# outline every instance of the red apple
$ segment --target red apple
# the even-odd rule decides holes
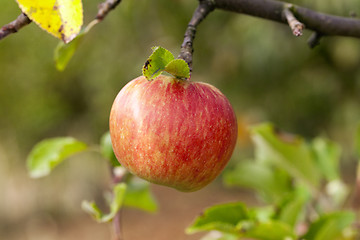
[[[236,116],[227,98],[216,88],[208,84],[204,83],[181,80],[168,76],[161,75],[150,82],[143,75],[131,81],[119,92],[112,106],[110,117],[110,133],[114,152],[120,163],[132,173],[150,182],[167,186],[186,192],[199,190],[212,181],[218,176],[229,160],[234,149],[237,137],[237,125]]]

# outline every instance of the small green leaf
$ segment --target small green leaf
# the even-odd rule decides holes
[[[113,149],[110,134],[111,133],[107,132],[101,137],[100,143],[101,153],[103,157],[109,160],[112,165],[112,166],[117,167],[115,166],[120,166],[120,164],[115,155],[113,151]]]
[[[42,177],[47,175],[59,164],[65,159],[79,152],[83,151],[87,148],[86,144],[75,139],[71,137],[63,137],[59,138],[46,139],[40,142],[33,148],[29,155],[27,159],[27,166],[29,173],[32,178],[37,178]]]
[[[295,192],[282,202],[278,208],[278,214],[277,218],[278,220],[287,224],[292,227],[296,226],[296,224],[298,221],[300,217],[303,212],[304,207],[309,197],[306,193],[307,196],[301,196],[301,194],[300,194],[295,193]]]
[[[84,211],[91,215],[94,219],[99,220],[103,215],[102,211],[99,209],[95,202],[91,202],[87,201],[84,200],[81,206]]]
[[[218,205],[209,208],[205,210],[205,211],[202,215],[195,219],[194,223],[186,229],[186,233],[191,234],[196,232],[203,231],[217,230],[223,232],[234,234],[238,234],[237,225],[240,221],[249,219],[249,215],[247,209],[243,203],[237,202],[239,203],[230,203]]]
[[[295,178],[305,183],[314,190],[319,184],[320,180],[320,176],[312,156],[310,149],[303,139],[298,136],[294,136],[289,134],[277,132],[271,124],[262,124],[252,128],[251,134],[255,145],[257,159],[264,161],[269,161],[278,167],[284,169]]]
[[[289,177],[283,172],[278,170],[274,169],[268,165],[252,160],[250,161],[243,161],[237,164],[236,168],[232,170],[227,170],[224,175],[224,182],[230,186],[234,185],[254,189],[265,201],[272,202],[276,202],[282,198],[282,196],[291,190],[291,186]]]
[[[254,226],[242,235],[244,236],[244,237],[253,239],[266,240],[293,240],[297,239],[295,234],[290,226],[284,223],[276,221],[268,221],[270,222],[265,222],[259,223]]]
[[[124,201],[124,206],[137,208],[148,212],[153,212],[157,211],[157,205],[156,201],[154,197],[151,193],[149,188],[150,184],[148,182],[138,178],[132,178],[130,182],[128,184],[127,190]]]
[[[267,222],[273,219],[276,211],[275,210],[275,206],[273,205],[268,205],[270,206],[260,207],[251,208],[250,207],[249,212],[253,219],[256,219],[256,221],[261,222]]]
[[[188,79],[190,76],[190,70],[188,64],[182,59],[176,59],[174,60],[173,60],[166,65],[164,70],[177,78],[182,79]]]
[[[355,220],[355,213],[346,211],[340,212],[335,212],[320,216],[318,220],[311,224],[308,231],[301,239],[322,240],[333,240],[338,239],[343,235],[343,230],[350,226]]]
[[[59,71],[63,71],[66,67],[69,61],[70,61],[79,45],[83,39],[84,35],[86,34],[85,32],[81,32],[80,34],[75,37],[72,41],[66,44],[63,41],[59,42],[54,52],[54,57],[56,69]]]
[[[165,68],[174,58],[173,54],[169,51],[161,47],[153,47],[153,52],[147,60],[144,66],[143,67],[143,75],[149,80],[151,80],[155,78],[160,75]]]
[[[82,41],[84,37],[99,21],[95,19],[88,24],[72,41],[66,44],[63,42],[59,42],[59,43],[55,49],[54,54],[55,65],[57,70],[59,71],[63,71],[66,67],[69,61],[70,61],[78,47]]]
[[[94,219],[101,223],[106,222],[108,222],[112,220],[120,209],[123,204],[126,192],[127,186],[125,183],[120,183],[115,186],[113,190],[113,199],[110,205],[110,211],[108,214],[104,214],[98,207],[95,202],[91,202],[85,201],[82,202],[82,209],[86,212],[90,214]]]
[[[339,162],[341,151],[341,149],[339,145],[334,142],[321,138],[315,138],[312,142],[311,146],[313,151],[314,156],[320,170],[328,181],[331,181],[339,178]]]

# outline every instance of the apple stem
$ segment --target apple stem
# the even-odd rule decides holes
[[[215,9],[215,4],[214,0],[199,0],[199,5],[193,14],[193,15],[189,23],[185,32],[183,43],[182,42],[180,53],[178,57],[179,59],[183,59],[189,65],[190,73],[191,75],[192,69],[192,57],[194,49],[193,48],[193,43],[195,36],[197,27],[200,23],[209,13]]]

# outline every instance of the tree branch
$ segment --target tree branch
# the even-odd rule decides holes
[[[192,71],[192,63],[193,47],[193,43],[195,36],[197,27],[200,23],[210,12],[214,10],[214,1],[212,0],[199,0],[199,5],[195,11],[189,23],[184,36],[184,40],[181,46],[180,54],[179,54],[178,58],[185,60],[188,64],[190,69],[190,75]]]
[[[360,20],[358,19],[335,16],[317,12],[300,6],[292,5],[292,10],[296,18],[302,23],[306,25],[306,28],[317,32],[323,35],[330,35],[347,36],[360,38]],[[288,3],[272,0],[214,0],[215,4],[215,8],[249,15],[275,21],[286,24],[287,21],[282,14],[284,7]]]
[[[23,13],[19,15],[16,20],[13,21],[8,24],[4,25],[0,30],[0,40],[9,35],[10,34],[15,33],[21,28],[24,26],[28,25],[32,21]]]
[[[321,13],[302,7],[288,3],[274,0],[199,0],[199,5],[195,11],[185,33],[184,38],[178,58],[183,59],[188,63],[191,74],[192,70],[193,42],[195,37],[197,25],[214,9],[219,9],[249,15],[274,21],[286,24],[289,24],[295,36],[300,36],[304,27],[314,31],[313,35],[308,39],[308,45],[312,48],[318,44],[321,37],[326,35],[333,36],[331,35],[346,36],[360,38],[360,19],[342,17]]]

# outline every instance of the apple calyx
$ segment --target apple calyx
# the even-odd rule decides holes
[[[158,76],[164,71],[172,75],[176,78],[182,80],[188,80],[190,77],[190,70],[188,64],[182,59],[175,59],[174,55],[169,51],[164,48],[156,46],[152,48],[153,52],[147,60],[144,65],[142,69],[143,75],[148,81],[152,80]]]

